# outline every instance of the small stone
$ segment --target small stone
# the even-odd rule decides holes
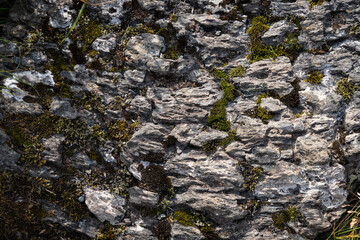
[[[118,195],[112,193],[106,190],[98,190],[86,187],[84,190],[86,198],[85,197],[85,202],[88,208],[101,222],[107,221],[111,224],[114,225],[121,222],[125,215],[125,210],[124,208],[126,200]]]

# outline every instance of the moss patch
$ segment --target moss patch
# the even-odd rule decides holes
[[[239,162],[239,164],[243,169],[242,174],[244,178],[244,184],[243,186],[246,190],[253,191],[255,188],[260,176],[261,176],[263,172],[263,168],[261,167],[256,167],[254,168],[250,165],[244,162]]]
[[[317,71],[312,71],[310,72],[309,73],[309,77],[303,81],[308,82],[312,84],[320,84],[323,77],[323,75]]]
[[[206,240],[216,240],[220,239],[211,226],[211,224],[207,222],[206,221],[205,217],[201,214],[187,210],[175,210],[173,214],[173,219],[185,226],[190,226],[199,228]]]
[[[99,234],[93,239],[96,240],[116,240],[120,233],[121,234],[125,232],[125,226],[120,227],[116,228],[112,226],[111,225],[110,223],[106,222],[103,228],[101,228]]]
[[[291,221],[295,221],[299,219],[301,216],[301,215],[296,208],[296,206],[291,206],[293,207],[289,207],[285,210],[273,213],[271,215],[273,222],[274,226],[275,226],[281,230],[285,230],[287,227],[287,223]]]
[[[230,122],[226,120],[226,106],[230,101],[234,100],[235,94],[235,90],[234,86],[227,81],[228,76],[227,75],[227,74],[215,68],[210,72],[218,79],[221,80],[221,86],[224,92],[223,98],[215,103],[210,111],[210,113],[208,117],[207,125],[215,129],[222,131],[229,131],[230,129]]]
[[[308,0],[310,3],[311,8],[315,8],[313,7],[321,5],[326,1],[328,0],[326,0]]]
[[[230,71],[230,73],[229,78],[232,79],[236,77],[241,77],[245,76],[245,74],[246,68],[244,66],[240,65]]]
[[[102,35],[102,30],[100,24],[100,23],[93,19],[86,16],[81,18],[77,25],[78,27],[74,29],[70,37],[73,41],[80,41],[83,43],[82,48],[82,52],[84,52],[88,50],[94,40]]]
[[[344,100],[349,101],[352,97],[355,91],[360,90],[360,86],[355,85],[354,83],[350,83],[347,78],[341,78],[336,84],[336,89],[337,93],[338,93],[343,96]]]
[[[236,136],[236,130],[232,130],[228,131],[228,137],[219,140],[215,140],[208,142],[203,146],[203,150],[207,151],[208,152],[214,151],[218,148],[216,147],[222,146],[224,147],[233,141],[234,141],[237,139]]]
[[[251,47],[250,52],[247,58],[249,59],[251,63],[261,60],[269,58],[273,58],[274,59],[280,56],[287,56],[292,60],[304,49],[299,45],[297,37],[300,34],[295,32],[289,34],[282,44],[280,44],[275,46],[265,45],[261,38],[265,32],[270,28],[268,24],[270,20],[265,17],[261,16],[257,16],[252,19],[252,25],[247,31],[250,37],[250,43]]]
[[[167,47],[166,50],[166,52],[164,54],[164,58],[168,59],[177,60],[178,58],[179,53],[178,46],[176,43],[175,45]]]
[[[173,194],[173,189],[171,181],[167,175],[167,174],[163,167],[162,167],[158,165],[149,165],[149,166],[145,168],[141,166],[140,165],[139,169],[141,172],[142,176],[142,180],[140,184],[141,187],[147,190],[159,193],[159,195],[165,196],[167,195],[168,196]]]

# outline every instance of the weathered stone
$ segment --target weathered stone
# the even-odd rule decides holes
[[[141,206],[156,207],[158,203],[159,199],[159,197],[157,193],[152,192],[145,190],[142,189],[138,187],[133,187],[129,189],[129,196],[130,194],[129,202],[132,204],[140,205]]]
[[[274,45],[272,46],[277,45],[282,43],[285,39],[287,34],[292,32],[298,28],[294,25],[290,24],[285,20],[281,20],[271,25],[268,31],[266,31],[262,38],[265,44]]]
[[[145,69],[146,64],[151,61],[155,58],[160,56],[161,51],[164,46],[164,41],[163,37],[153,34],[145,33],[131,38],[127,44],[125,54],[129,59],[128,64],[132,64],[140,69]]]
[[[246,72],[246,77],[240,78],[234,78],[235,85],[238,86],[241,92],[246,95],[252,95],[250,96],[259,95],[270,90],[274,91],[283,96],[290,93],[293,88],[291,84],[295,79],[292,73],[292,69],[290,60],[286,57],[278,57],[275,61],[268,59],[256,62],[250,65]]]
[[[198,240],[205,239],[205,238],[197,228],[189,226],[185,226],[180,224],[176,222],[174,222],[171,227],[171,239],[174,240]]]
[[[107,34],[109,35],[105,35],[98,38],[91,44],[92,48],[97,51],[104,54],[108,54],[115,49],[117,40],[115,34]]]
[[[198,123],[204,121],[208,114],[208,109],[218,100],[220,100],[222,94],[217,87],[218,85],[213,82],[210,82],[200,87],[188,88],[183,88],[176,91],[176,92],[169,89],[161,88],[154,88],[148,89],[147,96],[150,100],[154,102],[155,108],[152,115],[156,122],[173,123]]]
[[[55,135],[47,139],[44,139],[42,144],[44,149],[42,153],[42,155],[43,159],[47,161],[56,165],[61,166],[62,164],[62,144],[65,139],[66,138],[62,135]]]
[[[49,110],[51,114],[54,114],[60,117],[66,118],[69,119],[74,119],[77,117],[77,113],[76,112],[72,107],[69,101],[65,100],[63,100],[53,99],[52,104],[51,102],[50,108]]]
[[[295,144],[295,148],[294,152],[296,160],[301,162],[303,164],[313,165],[316,164],[316,165],[321,164],[329,164],[330,162],[330,158],[328,152],[327,145],[326,141],[315,135],[306,135],[304,136],[298,137]]]
[[[226,138],[228,135],[226,132],[210,129],[207,131],[202,131],[196,136],[191,139],[190,144],[197,147],[201,147],[206,144],[206,143],[214,140],[218,140]]]
[[[287,108],[286,107],[286,106],[277,99],[271,98],[263,98],[260,105],[262,107],[266,110],[270,112],[277,113],[282,111]]]
[[[125,205],[125,199],[121,197],[106,190],[98,190],[90,188],[86,188],[84,189],[86,200],[85,198],[85,202],[89,210],[102,222],[107,221],[113,225],[121,222],[124,217],[125,213],[124,207]]]

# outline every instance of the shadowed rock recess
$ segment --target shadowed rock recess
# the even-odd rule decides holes
[[[0,52],[0,239],[81,239],[194,240],[198,239],[219,240],[264,240],[312,239],[330,230],[346,211],[343,205],[347,202],[349,181],[356,185],[360,164],[360,10],[359,0],[333,0],[329,1],[287,0],[134,0],[92,1],[83,8],[83,2],[76,0],[16,0],[1,25]],[[82,8],[82,14],[75,28],[69,32]]]

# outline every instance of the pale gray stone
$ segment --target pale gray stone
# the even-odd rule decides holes
[[[88,187],[84,189],[85,195],[85,202],[89,210],[102,222],[107,221],[113,225],[118,223],[122,221],[124,217],[125,213],[125,209],[124,208],[126,200],[123,198],[106,190],[97,190]]]

